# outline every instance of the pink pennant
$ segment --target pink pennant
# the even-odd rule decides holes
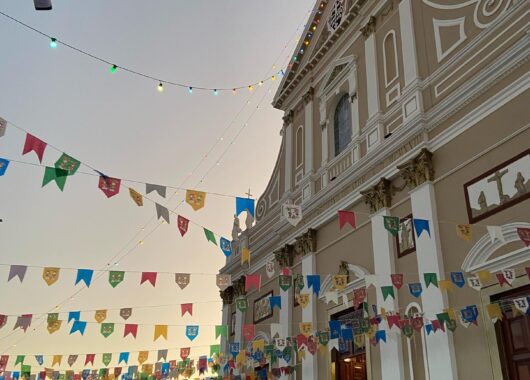
[[[255,325],[253,324],[244,324],[243,327],[243,335],[245,339],[246,340],[251,342],[255,335]]]
[[[431,321],[433,328],[433,330],[434,334],[437,330],[441,330],[445,332],[445,329],[443,324],[441,324],[439,320],[433,320]]]
[[[124,329],[124,337],[128,336],[130,334],[135,338],[137,337],[138,325],[136,324],[125,324]]]
[[[89,364],[89,363],[93,365],[94,363],[95,358],[95,354],[86,354],[85,365],[85,366]]]
[[[261,285],[261,276],[259,275],[246,275],[245,284],[245,290],[248,291],[253,287],[258,291],[260,291]]]
[[[391,276],[392,284],[399,290],[403,285],[403,274],[391,274]]]
[[[297,344],[298,348],[301,348],[304,344],[307,348],[308,344],[308,340],[306,336],[302,334],[299,334],[297,337]]]
[[[155,287],[156,283],[157,276],[157,272],[142,272],[140,285],[147,281],[150,282],[153,287]]]
[[[109,198],[119,193],[120,189],[121,180],[120,179],[103,176],[100,176],[98,186],[107,197]]]
[[[387,316],[387,320],[389,328],[390,329],[395,325],[399,327],[400,317],[400,315],[398,314],[396,315],[389,315]]]
[[[517,232],[520,238],[524,243],[527,247],[530,246],[530,228],[517,228]]]
[[[340,210],[338,211],[339,221],[339,228],[342,229],[346,224],[350,224],[355,230],[356,226],[356,220],[354,212],[348,211]]]
[[[503,273],[496,273],[496,277],[500,286],[502,287],[505,283],[506,284],[510,285],[506,278],[505,277]]]
[[[189,221],[187,218],[183,217],[180,215],[178,215],[177,220],[177,222],[178,228],[182,237],[185,235],[188,230]]]
[[[47,145],[47,143],[28,133],[27,133],[25,142],[22,155],[23,154],[24,155],[32,151],[34,151],[39,159],[39,162],[42,162],[44,152]]]
[[[364,288],[354,289],[353,294],[353,299],[354,307],[357,308],[363,303],[366,297],[366,288],[362,287]]]
[[[193,315],[193,304],[191,303],[187,303],[185,304],[181,304],[181,316],[183,316],[187,313],[186,312],[191,316]]]
[[[287,276],[291,275],[289,274],[291,273],[289,268],[286,267],[282,269],[282,275]]]
[[[190,348],[181,348],[180,351],[180,357],[184,362],[187,359],[190,353]]]

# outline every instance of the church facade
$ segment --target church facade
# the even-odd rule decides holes
[[[232,285],[222,291],[224,324],[229,326],[228,338],[222,338],[221,349],[232,360],[229,372],[236,376],[265,370],[283,379],[370,379],[377,380],[530,379],[530,318],[526,311],[530,294],[530,170],[530,2],[522,0],[322,0],[317,2],[272,104],[284,112],[281,148],[268,186],[256,204],[254,224],[233,234],[233,252],[220,274],[231,274]],[[251,353],[263,345],[274,348],[259,357]],[[246,278],[260,275],[260,285],[247,286]],[[235,342],[247,358],[230,353]],[[239,299],[246,299],[246,307],[237,307]],[[281,355],[289,345],[293,348],[289,355]]]

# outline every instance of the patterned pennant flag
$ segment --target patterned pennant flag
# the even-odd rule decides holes
[[[530,228],[523,228],[519,227],[518,229],[517,227],[517,232],[521,240],[525,245],[526,247],[530,246]]]
[[[292,276],[288,275],[281,275],[277,278],[279,279],[279,286],[283,291],[287,291],[292,285]]]
[[[180,305],[181,307],[181,316],[184,316],[187,312],[191,317],[193,314],[193,304],[191,303],[185,303]]]
[[[165,198],[166,196],[166,187],[164,186],[152,184],[146,184],[146,194],[150,194],[152,191],[156,191],[161,197]]]
[[[140,285],[144,283],[144,282],[148,282],[154,287],[156,286],[157,272],[142,272]]]
[[[356,229],[356,220],[354,212],[350,211],[340,210],[338,212],[339,225],[339,229],[341,229],[347,224],[349,224],[352,228]]]
[[[101,310],[96,310],[94,319],[95,317],[96,322],[101,323],[107,318],[107,310],[105,309]]]
[[[219,338],[221,336],[227,338],[228,338],[228,326],[224,325],[216,325],[215,328],[215,339]]]
[[[431,284],[435,286],[436,287],[438,287],[438,282],[436,273],[424,273],[424,279],[426,288],[428,288]]]
[[[321,287],[321,280],[320,275],[307,275],[307,285],[308,289],[313,289],[313,294],[314,294],[318,297]]]
[[[332,276],[332,288],[335,290],[339,291],[344,289],[347,285],[348,275],[342,275],[336,274]]]
[[[140,351],[138,357],[138,363],[141,365],[147,361],[149,355],[149,351]]]
[[[445,290],[449,292],[453,292],[453,288],[452,283],[450,280],[445,279],[443,280],[439,280],[439,287],[440,291],[441,291]]]
[[[76,173],[76,172],[80,166],[80,161],[64,153],[63,153],[60,158],[56,161],[55,166],[56,168],[61,169],[67,171],[68,175],[72,175]]]
[[[105,366],[108,366],[110,363],[112,359],[112,353],[104,353],[102,356],[102,361]]]
[[[28,133],[27,132],[25,142],[22,154],[24,155],[32,151],[34,151],[36,154],[40,162],[42,163],[43,156],[47,143]]]
[[[504,275],[501,271],[500,273],[496,273],[496,277],[500,286],[502,287],[504,284],[508,284],[508,282],[504,276]]]
[[[250,250],[247,248],[242,248],[241,263],[242,267],[247,262],[250,267]]]
[[[62,359],[62,355],[55,355],[53,356],[52,365],[50,366],[54,367],[55,365],[59,365],[60,367]]]
[[[417,298],[422,294],[422,287],[421,283],[409,283],[409,290],[411,294],[412,295]]]
[[[186,326],[186,337],[191,341],[192,341],[198,336],[199,330],[199,326],[195,325],[188,325],[190,326]]]
[[[191,190],[187,190],[186,193],[186,203],[187,203],[192,207],[194,211],[198,211],[200,209],[204,207],[205,203],[206,193],[199,191]]]
[[[479,277],[468,277],[467,279],[470,287],[478,291],[480,291],[482,287],[482,283]]]
[[[299,293],[296,297],[298,302],[302,308],[303,309],[305,309],[309,304],[311,299],[310,296],[312,296],[308,293]]]
[[[430,228],[429,221],[424,219],[419,219],[413,218],[413,222],[414,228],[416,232],[416,236],[419,238],[421,235],[424,230],[428,235],[430,238]]]
[[[524,314],[526,314],[529,308],[529,302],[527,297],[521,297],[513,300],[515,307]]]
[[[275,274],[275,261],[276,260],[272,259],[267,262],[265,267],[267,276],[269,279],[273,277]]]
[[[182,291],[190,282],[190,274],[182,273],[176,273],[175,276],[175,280],[177,284],[180,288]]]
[[[162,337],[167,340],[168,330],[168,326],[166,325],[155,325],[154,332],[154,341],[155,341],[160,337]]]
[[[0,329],[4,327],[5,326],[7,322],[8,316],[0,314]]]
[[[120,190],[121,181],[120,179],[104,176],[100,176],[99,181],[98,188],[108,197],[106,198],[110,198],[118,194]]]
[[[72,325],[70,332],[70,335],[75,334],[73,333],[78,332],[81,334],[79,335],[84,335],[87,324],[87,323],[88,322],[84,321],[75,320]]]
[[[239,311],[244,312],[248,309],[249,305],[248,300],[246,297],[242,296],[236,299],[236,307]]]
[[[127,337],[130,333],[135,339],[137,337],[138,325],[136,324],[125,324],[124,329],[124,333],[123,337]]]
[[[111,335],[114,331],[114,323],[102,323],[101,326],[100,331],[102,335],[106,338]]]
[[[221,237],[220,242],[220,247],[226,257],[229,257],[232,253],[232,249],[231,244],[229,240],[223,237]]]
[[[366,288],[364,287],[362,288],[354,289],[353,294],[353,304],[355,308],[357,308],[365,301],[366,297]]]
[[[78,355],[71,354],[73,355],[69,355],[68,358],[67,362],[70,367],[72,367],[75,362],[77,361],[78,357]]]
[[[63,191],[65,186],[66,180],[68,175],[67,171],[61,169],[50,167],[45,167],[45,171],[43,181],[41,187],[45,186],[52,181],[55,181],[60,190]]]
[[[26,314],[24,315],[18,316],[15,324],[13,330],[15,330],[18,328],[22,329],[25,333],[30,326],[31,326],[32,318],[32,314]]]
[[[283,204],[282,207],[282,213],[284,217],[291,225],[295,227],[299,224],[303,217],[302,214],[302,207],[299,205],[287,204]]]
[[[472,225],[470,224],[460,224],[456,225],[457,236],[463,240],[470,242],[472,239]]]
[[[502,273],[507,283],[511,286],[512,286],[513,282],[514,281],[516,276],[515,274],[515,270],[513,269],[504,269],[503,268]]]
[[[142,207],[143,205],[143,196],[135,190],[133,188],[129,188],[129,194],[131,198],[135,203],[137,206]]]
[[[216,284],[219,288],[219,289],[223,291],[231,285],[231,275],[229,274],[217,274],[216,277]]]
[[[398,235],[400,227],[400,222],[399,217],[393,216],[383,216],[384,227],[391,235],[396,236]]]
[[[393,285],[399,290],[403,285],[403,274],[391,274],[391,280]]]
[[[492,304],[488,304],[487,307],[487,311],[489,316],[493,323],[503,319],[503,315],[500,307],[498,303],[494,303]]]
[[[187,359],[190,353],[190,349],[189,347],[187,348],[181,348],[180,351],[180,357],[184,362]]]
[[[451,280],[458,288],[462,288],[465,284],[465,281],[464,276],[462,272],[451,272]]]
[[[120,310],[120,316],[125,320],[127,320],[132,314],[132,308],[123,308],[121,309]]]
[[[0,176],[3,176],[6,172],[10,162],[9,160],[4,158],[0,158]]]
[[[253,324],[243,324],[243,335],[246,341],[252,341],[255,336],[255,325]]]
[[[178,215],[177,218],[177,223],[179,231],[182,237],[185,235],[188,230],[189,222],[190,221],[186,218],[180,215]]]
[[[394,288],[393,286],[382,286],[381,289],[384,301],[386,301],[387,297],[390,296],[394,299],[395,299]]]
[[[118,365],[123,361],[125,365],[127,365],[129,360],[129,352],[123,352],[119,354]]]
[[[214,233],[211,231],[205,228],[203,228],[205,236],[207,240],[207,241],[211,242],[216,245],[217,245],[216,239]]]
[[[168,224],[170,224],[169,209],[157,203],[155,203],[156,211],[157,215],[157,219],[160,220],[161,218]]]
[[[247,291],[247,292],[253,288],[254,287],[259,293],[261,286],[261,276],[259,275],[246,275],[245,278],[245,291]]]
[[[11,265],[8,277],[8,282],[12,280],[13,278],[18,277],[18,278],[22,284],[25,277],[27,270],[27,266],[19,265]]]
[[[95,271],[88,269],[78,269],[76,278],[75,285],[82,281],[84,282],[87,288],[91,286],[90,285],[92,280],[93,272]]]
[[[9,355],[1,355],[0,358],[0,371],[5,371],[7,364],[9,360]]]
[[[0,119],[0,137],[3,137],[5,134],[7,127],[7,121],[5,119],[1,118]],[[0,368],[1,370],[1,366]]]
[[[124,280],[125,271],[110,271],[109,274],[109,284],[114,288]]]

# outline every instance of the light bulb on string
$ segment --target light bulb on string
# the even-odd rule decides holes
[[[159,82],[159,84],[157,88],[158,90],[158,92],[163,92],[164,90],[164,88],[162,82]]]
[[[57,42],[56,38],[51,38],[50,45],[50,47],[54,49],[57,48],[58,45]]]
[[[272,81],[275,81],[276,80],[276,76],[274,74],[271,78]]]
[[[109,69],[109,70],[111,73],[115,73],[117,70],[117,65],[112,65]]]
[[[218,94],[218,90],[216,89],[215,88],[213,92],[216,97]]]
[[[235,88],[232,90],[232,94],[235,95],[237,94],[237,90]]]
[[[260,81],[259,84],[260,87],[263,86],[264,82],[262,81]]]
[[[193,93],[193,87],[189,87],[188,89],[188,93],[191,94]]]
[[[248,88],[249,91],[252,91],[253,90],[253,86],[251,85],[249,85]]]

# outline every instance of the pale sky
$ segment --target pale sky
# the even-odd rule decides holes
[[[68,354],[81,355],[72,369],[82,369],[86,353],[114,352],[110,367],[116,366],[119,352],[132,350],[130,364],[136,364],[137,351],[170,348],[169,359],[177,359],[179,347],[193,346],[191,357],[207,354],[214,337],[214,326],[221,321],[221,304],[214,276],[225,261],[221,250],[206,241],[202,229],[192,225],[184,239],[180,237],[173,214],[170,225],[160,226],[139,248],[133,249],[155,225],[155,206],[147,201],[141,209],[130,200],[127,188],[110,200],[97,188],[97,177],[78,174],[68,178],[63,194],[53,182],[41,189],[44,168],[12,163],[0,183],[0,264],[12,264],[102,269],[116,253],[131,252],[115,270],[207,273],[211,275],[192,275],[191,284],[183,291],[175,284],[173,275],[160,275],[155,289],[148,284],[139,285],[140,273],[127,273],[124,282],[112,290],[105,275],[61,307],[60,311],[91,310],[82,313],[82,320],[90,321],[84,336],[69,334],[70,324],[51,336],[41,322],[34,319],[31,330],[12,333],[15,317],[10,316],[7,325],[0,330],[0,354],[11,354],[8,369],[12,371],[16,354],[27,354],[26,363],[39,370],[33,355],[65,354],[60,370],[68,369],[66,362]],[[250,95],[246,90],[235,95],[194,92],[167,86],[163,93],[158,93],[154,82],[122,72],[110,74],[107,67],[61,46],[51,50],[48,40],[0,16],[0,116],[111,176],[167,185],[179,186],[234,119],[223,139],[184,186],[219,193],[244,195],[249,189],[257,199],[266,186],[279,149],[282,113],[270,105],[279,79],[268,94],[268,84],[256,89],[251,103],[244,106]],[[265,78],[275,61],[279,70],[289,58],[313,0],[223,0],[91,1],[53,0],[53,12],[34,12],[32,0],[5,0],[0,10],[64,41],[123,66],[169,80],[210,87],[233,87]],[[63,271],[58,282],[50,288],[42,281],[42,269],[29,268],[23,285],[16,279],[7,284],[9,266],[0,266],[0,314],[44,314],[63,300],[68,300],[81,285],[74,287],[76,271]],[[205,209],[195,212],[186,203],[176,210],[196,222],[230,238],[235,199],[208,195]],[[139,306],[127,322],[141,324],[137,339],[124,338],[122,325],[107,339],[101,335],[92,310]],[[10,126],[0,141],[0,157],[38,164],[35,153],[21,156],[25,134]],[[182,327],[169,327],[169,340],[153,342],[153,324],[174,324]],[[187,324],[201,324],[199,337],[190,343],[184,333]],[[52,166],[61,154],[48,146],[42,163]],[[194,316],[181,318],[179,304],[194,301]],[[224,156],[219,166],[214,165],[249,118],[248,124]],[[106,321],[123,323],[118,310],[111,310]],[[175,208],[183,198],[182,191],[168,205]],[[97,355],[95,368],[102,367],[101,355]],[[156,352],[150,353],[149,363],[156,362]],[[44,365],[50,368],[52,357],[47,356]],[[162,204],[166,201],[153,194],[149,195]],[[265,94],[262,106],[250,117]],[[143,185],[135,185],[138,191],[145,193]],[[143,233],[140,227],[152,220]],[[197,184],[207,171],[204,182]]]

